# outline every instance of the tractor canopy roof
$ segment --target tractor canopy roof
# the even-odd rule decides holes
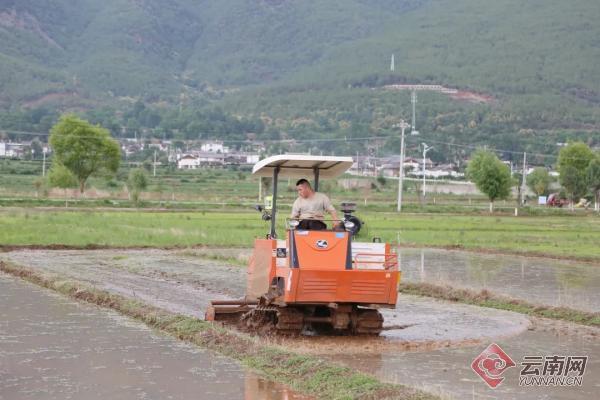
[[[320,156],[288,154],[283,154],[269,157],[260,161],[253,166],[253,174],[263,177],[272,177],[275,169],[279,167],[278,177],[296,177],[300,178],[312,175],[318,170],[318,176],[322,178],[334,178],[340,176],[352,166],[353,162],[352,157]]]

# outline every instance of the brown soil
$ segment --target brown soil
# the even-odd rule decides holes
[[[580,337],[581,339],[589,341],[598,341],[600,338],[600,328],[595,326],[587,326],[570,322],[564,321],[551,320],[546,318],[532,317],[530,319],[532,324],[529,330],[549,332],[561,336],[567,335]]]
[[[224,247],[200,245],[178,245],[158,247],[154,246],[119,246],[105,245],[89,244],[80,246],[76,245],[55,244],[41,245],[37,244],[29,245],[10,245],[0,244],[0,252],[10,252],[22,250],[132,250],[155,249],[167,250],[196,249],[211,251],[228,250],[240,249],[233,247]]]
[[[61,100],[69,99],[70,100],[77,99],[81,96],[75,92],[71,92],[67,93],[49,93],[28,101],[22,105],[26,108],[33,108],[38,107],[44,104],[49,103],[55,102]]]
[[[471,102],[472,103],[480,103],[487,104],[491,103],[495,100],[492,96],[485,94],[475,93],[475,92],[459,90],[457,93],[450,94],[450,97],[455,100]]]

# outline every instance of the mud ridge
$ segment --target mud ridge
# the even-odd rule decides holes
[[[457,289],[450,286],[442,286],[426,283],[401,283],[398,290],[402,293],[424,296],[455,302],[516,312],[539,318],[546,318],[579,324],[596,328],[600,328],[600,313],[596,313],[577,310],[565,307],[556,307],[532,304],[525,301],[497,295],[493,294],[487,290],[476,291],[465,289]]]
[[[96,244],[76,245],[55,244],[39,245],[41,244],[21,245],[10,245],[0,244],[0,252],[8,252],[22,250],[143,250],[147,249],[170,250],[199,249],[237,249],[237,247],[231,246],[209,246],[201,244],[191,245],[180,245],[158,246],[125,246],[103,245]],[[240,247],[241,250],[244,247]]]

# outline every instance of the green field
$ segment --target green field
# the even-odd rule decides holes
[[[152,177],[141,204],[134,205],[128,198],[124,182],[129,171],[127,167],[122,167],[114,178],[92,178],[83,197],[76,192],[68,194],[68,209],[63,190],[50,191],[44,184],[36,186],[35,181],[40,180],[38,164],[4,160],[0,167],[0,245],[135,246],[232,246],[251,247],[253,237],[263,237],[269,227],[252,208],[258,202],[258,179],[248,172],[223,169],[207,169],[187,171],[159,169],[156,177]],[[519,218],[513,217],[515,199],[497,202],[494,215],[487,213],[487,201],[482,195],[429,195],[425,202],[420,199],[415,182],[406,183],[402,215],[396,214],[397,181],[390,179],[345,176],[341,179],[324,181],[320,190],[330,196],[336,205],[345,200],[355,201],[358,205],[358,216],[366,222],[359,240],[371,240],[374,235],[391,242],[414,246],[435,246],[600,261],[600,218],[590,211],[574,213],[564,210],[533,206],[521,208]],[[283,232],[284,218],[296,196],[292,180],[280,180],[278,203],[280,207],[279,232]],[[350,179],[359,187],[345,188],[346,179]]]
[[[1,160],[0,165],[0,207],[60,207],[66,205],[77,208],[127,208],[191,210],[233,209],[239,211],[249,210],[258,203],[259,181],[245,166],[239,170],[232,168],[206,168],[195,170],[180,170],[163,165],[157,169],[156,176],[149,172],[149,186],[141,195],[141,203],[135,204],[129,200],[126,183],[130,165],[122,165],[114,177],[93,177],[88,180],[84,194],[80,194],[77,189],[64,190],[50,187],[47,181],[42,175],[42,164],[37,161]],[[361,211],[391,212],[396,211],[398,183],[397,178],[365,177],[346,174],[337,179],[322,181],[319,190],[330,197],[337,206],[343,201],[355,201]],[[421,180],[406,179],[404,184],[403,209],[408,212],[431,213],[487,213],[490,204],[483,194],[463,194],[429,193],[424,200],[421,196]],[[296,196],[293,179],[282,179],[279,183],[278,204],[285,210],[289,209]],[[520,210],[520,215],[569,215],[565,210],[534,205],[536,200],[530,197],[527,207]],[[517,199],[511,198],[496,202],[494,207],[497,212],[513,213]],[[447,185],[452,182],[437,180],[428,182],[428,188],[441,192],[439,185]],[[264,179],[263,194],[270,192],[269,180]],[[459,191],[463,189],[462,182],[454,182]]]
[[[0,206],[65,206],[90,208],[95,207],[128,208],[201,209],[230,206],[239,209],[249,209],[258,202],[259,181],[248,169],[238,170],[226,168],[207,168],[195,170],[180,170],[165,166],[158,167],[156,176],[149,172],[149,187],[141,194],[142,202],[136,205],[129,200],[125,183],[131,167],[122,165],[116,175],[110,178],[93,177],[88,180],[85,193],[81,194],[75,189],[65,190],[52,188],[42,174],[42,164],[37,161],[2,160],[0,164]],[[337,205],[342,201],[356,201],[362,210],[383,211],[395,211],[398,185],[396,178],[344,176],[338,179],[323,181],[319,190],[329,195]],[[483,195],[431,194],[424,203],[419,196],[420,181],[405,181],[404,205],[408,210],[431,212],[470,212],[488,209],[487,201]],[[289,208],[296,195],[293,179],[282,179],[279,183],[279,205]],[[497,202],[499,207],[514,208],[515,200]],[[268,180],[264,180],[263,194],[270,190]]]
[[[33,245],[102,246],[130,247],[141,246],[163,247],[178,246],[185,247],[201,245],[251,247],[253,237],[264,237],[268,230],[268,224],[261,220],[259,213],[206,211],[200,212],[97,211],[85,211],[41,210],[18,208],[0,208],[0,244],[7,246]],[[549,216],[529,217],[434,214],[404,214],[367,212],[358,214],[367,223],[358,239],[368,241],[375,236],[394,243],[399,239],[401,245],[446,247],[556,257],[600,262],[600,219],[596,216]],[[283,234],[284,217],[278,219],[280,236]]]

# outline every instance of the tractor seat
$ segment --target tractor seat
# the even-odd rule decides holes
[[[325,230],[327,229],[327,225],[323,222],[319,220],[303,219],[305,220],[301,220],[297,228],[297,229],[304,230]]]

